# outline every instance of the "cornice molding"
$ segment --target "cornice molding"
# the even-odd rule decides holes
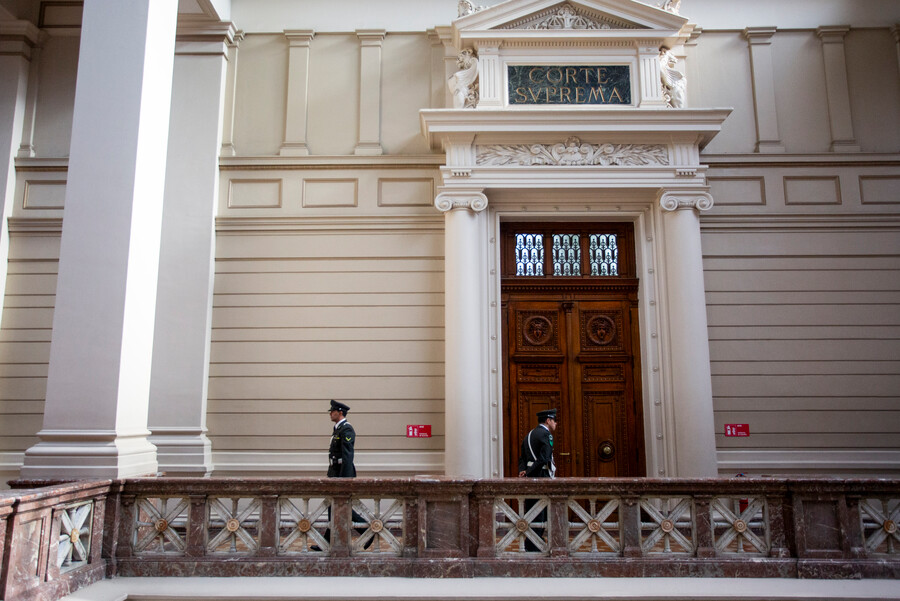
[[[29,60],[31,59],[32,49],[40,43],[42,36],[42,31],[28,21],[20,20],[14,21],[0,21],[0,55],[11,56],[21,56]]]
[[[231,22],[188,21],[184,22],[179,21],[176,33],[175,55],[227,56],[229,47],[233,46],[242,36]]]

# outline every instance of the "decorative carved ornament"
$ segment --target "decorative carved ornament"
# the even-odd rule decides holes
[[[621,29],[638,29],[636,25],[605,15],[590,15],[578,10],[568,2],[550,9],[539,12],[528,17],[503,26],[502,29],[549,30],[598,30]]]
[[[680,8],[681,0],[665,0],[657,6],[664,10],[673,14],[680,15]]]
[[[477,6],[469,0],[460,0],[458,3],[458,17],[463,17],[468,15],[482,10],[486,8],[485,6]]]
[[[677,57],[668,49],[664,47],[660,49],[659,59],[661,83],[668,108],[684,108],[686,105],[686,76],[676,69]]]
[[[457,63],[458,71],[449,78],[447,84],[452,96],[454,108],[476,108],[479,99],[478,78],[478,61],[475,51],[471,49],[465,49],[457,56]]]
[[[624,166],[669,165],[668,151],[666,145],[630,144],[596,144],[582,143],[580,139],[573,136],[558,144],[481,145],[476,147],[476,164],[491,166],[516,165],[529,166]]]
[[[695,209],[699,211],[705,211],[711,209],[713,205],[713,198],[709,193],[705,192],[667,192],[663,193],[660,199],[660,205],[663,210],[668,211],[673,211],[685,209]]]
[[[454,209],[468,209],[474,212],[479,212],[487,208],[488,202],[487,198],[483,193],[477,192],[442,192],[435,198],[435,207],[442,212],[447,212]]]

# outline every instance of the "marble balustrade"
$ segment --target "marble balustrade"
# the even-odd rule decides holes
[[[112,576],[240,576],[337,575],[427,577],[635,577],[640,576],[830,578],[900,578],[900,480],[864,480],[753,478],[713,479],[523,479],[477,480],[422,477],[401,479],[136,478],[123,480],[60,482],[16,481],[13,490],[0,492],[0,546],[2,599],[57,599],[86,584]]]

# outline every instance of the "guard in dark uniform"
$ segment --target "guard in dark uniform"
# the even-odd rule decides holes
[[[355,431],[346,419],[346,415],[350,408],[346,404],[332,400],[329,410],[331,421],[335,423],[329,450],[329,464],[327,477],[350,478],[356,477],[354,462]]]
[[[520,477],[555,478],[556,467],[553,458],[553,446],[554,442],[552,432],[556,430],[557,418],[557,409],[552,409],[537,412],[538,424],[523,440],[518,464]]]
[[[537,412],[538,426],[531,430],[523,441],[518,465],[519,469],[519,477],[550,478],[555,478],[556,467],[553,458],[553,447],[554,441],[552,432],[556,429],[557,421],[557,409],[551,409]],[[534,523],[547,523],[547,512],[545,508],[534,517]],[[525,541],[525,550],[529,552],[536,552],[541,550],[526,536]],[[524,514],[528,513],[538,501],[533,498],[526,498],[524,505]],[[545,528],[534,525],[533,530],[538,537],[544,539]]]

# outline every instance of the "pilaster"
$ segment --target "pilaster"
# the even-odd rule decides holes
[[[776,31],[776,27],[751,27],[744,30],[744,35],[749,44],[756,121],[757,137],[756,151],[760,153],[781,153],[786,152],[780,137],[777,115],[772,46],[772,38]]]
[[[27,130],[22,124],[29,119],[29,105],[33,111],[34,89],[28,86],[37,68],[33,65],[34,53],[42,33],[27,21],[1,21],[0,26],[0,299],[5,299],[5,289],[7,276],[9,241],[8,218],[12,210],[15,194],[15,163],[16,152]],[[0,314],[2,314],[2,300],[0,300]]]
[[[452,52],[450,28],[444,26],[428,30],[427,34],[431,45],[431,79],[430,83],[431,89],[431,108],[443,108],[450,105],[451,100],[447,81],[452,74],[449,70],[453,64],[454,56]]]
[[[703,272],[699,212],[709,210],[714,201],[706,190],[662,190],[659,197],[666,256],[664,282],[668,320],[668,341],[671,364],[667,371],[670,375],[669,414],[674,417],[669,422],[666,434],[674,445],[676,477],[713,477],[717,475],[717,467],[705,294]]]
[[[360,87],[359,110],[359,141],[353,154],[360,155],[383,155],[383,149],[381,143],[382,58],[383,41],[386,32],[382,30],[356,30],[360,43]]]
[[[38,443],[26,451],[22,477],[124,477],[157,472],[156,448],[148,441],[148,411],[161,231],[178,0],[133,0],[127,3],[87,2],[84,7],[65,202],[43,424]]]
[[[152,432],[150,440],[157,448],[159,469],[169,473],[207,474],[212,470],[211,445],[206,433],[207,391],[214,270],[214,223],[218,194],[218,157],[225,100],[227,60],[236,34],[231,22],[179,29],[176,42],[165,188],[150,391],[149,427]]]
[[[853,130],[844,41],[845,36],[850,30],[849,26],[822,26],[815,31],[822,42],[825,74],[826,96],[828,107],[832,141],[831,152],[860,152],[860,147],[856,141]]]
[[[487,280],[483,230],[488,200],[481,189],[441,189],[434,204],[445,216],[445,476],[488,478],[486,430],[488,401],[486,397],[487,368],[485,299],[484,287]]]
[[[638,46],[640,77],[640,108],[663,108],[667,105],[663,94],[660,70],[659,57],[660,49],[657,41],[651,40],[641,42]]]
[[[284,137],[284,142],[280,150],[280,156],[306,156],[310,154],[307,145],[308,101],[308,91],[310,44],[315,35],[313,30],[285,30],[284,34],[289,43],[289,70]]]
[[[479,101],[476,108],[481,109],[503,107],[503,80],[502,65],[499,53],[500,41],[478,41],[478,71]]]
[[[234,33],[233,39],[227,44],[227,65],[225,89],[225,102],[222,129],[222,144],[220,152],[221,156],[236,156],[237,152],[234,145],[234,117],[237,73],[239,60],[239,46],[244,37],[243,31],[239,30]]]

